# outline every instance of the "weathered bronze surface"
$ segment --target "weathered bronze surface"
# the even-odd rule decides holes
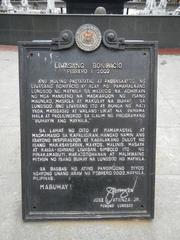
[[[76,35],[70,29],[62,32],[59,38],[48,41],[21,42],[19,47],[20,65],[21,130],[22,169],[23,215],[24,220],[47,219],[100,218],[142,217],[153,218],[154,214],[155,138],[156,112],[156,42],[127,41],[119,37],[117,33],[112,30],[108,30],[102,33],[102,43],[90,51],[78,48],[77,41],[85,41],[85,45],[96,44],[91,30],[77,40]]]

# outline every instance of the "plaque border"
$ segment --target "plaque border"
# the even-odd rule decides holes
[[[154,207],[155,185],[155,166],[156,144],[156,114],[157,92],[157,55],[158,43],[155,41],[126,40],[124,43],[125,45],[125,49],[137,49],[149,50],[151,60],[149,81],[150,87],[149,94],[149,131],[150,135],[148,136],[149,146],[149,160],[148,164],[149,174],[148,182],[149,188],[147,199],[148,199],[147,210],[133,211],[134,210],[126,211],[109,212],[97,211],[92,212],[68,211],[70,212],[60,211],[57,212],[53,211],[39,212],[31,211],[29,198],[30,196],[28,177],[30,174],[29,168],[30,166],[30,162],[27,155],[31,152],[30,146],[28,146],[28,138],[30,130],[28,127],[28,104],[26,100],[27,92],[28,91],[27,86],[28,79],[27,72],[27,63],[26,59],[27,50],[47,50],[51,51],[52,41],[46,41],[26,41],[18,42],[19,58],[19,80],[20,102],[20,121],[21,143],[21,171],[22,193],[22,216],[24,221],[42,220],[79,219],[113,219],[136,218],[143,218],[154,219]]]

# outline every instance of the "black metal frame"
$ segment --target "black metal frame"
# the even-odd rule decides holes
[[[156,101],[157,79],[157,42],[145,41],[123,41],[123,50],[128,49],[140,49],[149,50],[151,58],[150,73],[149,80],[150,78],[150,92],[149,107],[150,111],[149,116],[149,131],[150,135],[148,136],[149,146],[149,160],[148,164],[149,172],[148,180],[149,184],[148,200],[148,207],[149,211],[141,210],[142,211],[108,212],[110,213],[104,212],[35,212],[30,211],[29,203],[28,199],[29,195],[29,182],[28,178],[29,174],[28,170],[31,163],[31,159],[29,159],[29,151],[31,151],[28,145],[28,132],[30,131],[28,121],[27,95],[28,88],[27,87],[28,78],[27,73],[26,50],[36,50],[34,49],[42,50],[46,50],[53,51],[52,48],[55,42],[53,41],[36,41],[32,42],[19,42],[19,67],[20,89],[20,107],[21,129],[21,149],[22,183],[22,211],[24,220],[40,220],[63,219],[100,219],[107,218],[105,219],[120,218],[154,218],[154,203],[155,169],[155,163],[156,129]],[[105,47],[109,47],[108,45]]]

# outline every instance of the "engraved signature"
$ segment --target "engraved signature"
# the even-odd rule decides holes
[[[129,196],[130,193],[134,192],[136,186],[138,175],[135,180],[132,188],[117,188],[119,189],[112,187],[107,187],[106,190],[107,193],[105,197],[105,202],[106,204],[110,204],[113,200],[116,194],[119,194],[119,198],[122,199],[124,199]]]

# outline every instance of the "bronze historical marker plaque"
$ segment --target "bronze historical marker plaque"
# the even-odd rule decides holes
[[[156,42],[126,41],[119,38],[113,30],[102,32],[94,25],[87,24],[82,26],[75,32],[66,29],[61,33],[59,38],[47,41],[21,42],[19,47],[20,65],[21,132],[23,217],[25,220],[46,219],[103,218],[140,217],[153,218],[154,209],[155,141],[156,109]]]

